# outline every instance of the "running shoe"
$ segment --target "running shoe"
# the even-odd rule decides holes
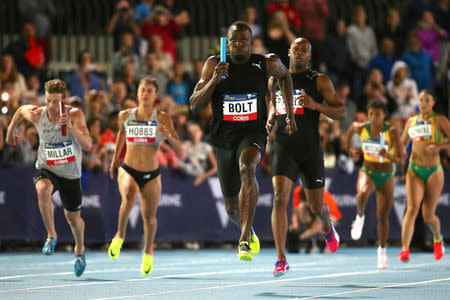
[[[386,248],[378,247],[377,256],[377,268],[382,269],[387,269],[388,267],[388,261],[386,252]]]
[[[442,239],[441,242],[433,243],[434,245],[434,256],[436,260],[438,260],[442,258],[445,252],[444,242]]]
[[[290,268],[289,265],[286,260],[282,259],[281,259],[276,262],[274,271],[273,272],[274,277],[279,277],[283,275],[288,272]]]
[[[86,267],[85,253],[76,256],[74,267],[74,271],[76,276],[79,277],[82,275]]]
[[[331,219],[330,220],[331,229],[329,233],[324,233],[325,241],[328,247],[328,248],[331,252],[335,252],[338,250],[339,246],[339,236],[335,229]]]
[[[253,260],[251,249],[248,242],[246,241],[241,241],[238,246],[238,249],[236,254],[239,258],[240,260],[251,261]]]
[[[351,232],[351,236],[353,240],[359,240],[362,234],[365,217],[364,215],[361,217],[358,216],[360,215],[356,215],[356,217],[354,221],[352,223]]]
[[[48,255],[53,255],[54,253],[57,242],[57,239],[50,237],[51,238],[47,238],[46,242],[43,247],[42,252],[43,254]]]
[[[112,259],[116,259],[119,257],[122,246],[124,240],[120,238],[116,235],[112,240],[108,249],[108,253],[109,255]]]
[[[259,239],[256,234],[252,226],[251,231],[249,237],[249,242],[252,255],[253,254],[258,254],[260,250],[260,244]]]
[[[410,251],[408,250],[403,250],[397,255],[399,255],[400,261],[404,262],[406,262],[404,263],[409,262]]]
[[[149,275],[152,272],[153,268],[153,255],[144,253],[142,257],[141,272],[142,275],[145,276]]]

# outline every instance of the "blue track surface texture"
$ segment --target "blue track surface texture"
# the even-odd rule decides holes
[[[111,260],[106,252],[90,251],[86,252],[87,267],[85,272],[80,278],[76,278],[73,272],[74,256],[70,253],[58,251],[52,256],[44,256],[38,252],[13,254],[9,253],[0,253],[0,299],[197,299],[234,299],[409,299],[450,299],[450,256],[445,256],[439,261],[435,261],[432,253],[411,253],[410,263],[401,263],[397,256],[400,248],[388,248],[389,268],[385,270],[376,270],[377,248],[343,248],[332,254],[304,254],[288,255],[288,261],[292,269],[285,276],[278,278],[272,277],[273,265],[276,259],[275,249],[262,249],[252,262],[240,262],[232,249],[226,250],[156,250],[154,254],[154,270],[147,278],[140,275],[141,252],[124,250],[116,261]]]

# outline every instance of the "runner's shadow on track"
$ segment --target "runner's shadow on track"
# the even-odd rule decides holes
[[[268,293],[263,293],[255,294],[255,297],[264,297],[283,298],[288,298],[288,299],[313,297],[316,295],[289,295],[279,294],[271,292],[266,292]],[[319,298],[323,299],[361,299],[361,298],[360,294],[359,296],[355,295],[356,296],[329,296],[331,297],[323,296]],[[376,298],[377,297],[365,296],[364,295],[364,299],[372,298]]]
[[[199,280],[206,281],[204,280],[217,281],[222,281],[227,279],[221,278],[213,278],[195,277],[183,277],[171,276],[169,277],[164,277],[164,279],[177,280]]]
[[[111,279],[107,279],[89,278],[82,278],[78,279],[75,278],[71,279],[59,279],[62,281],[79,282],[79,281],[94,282],[109,282],[122,281],[124,280]]]

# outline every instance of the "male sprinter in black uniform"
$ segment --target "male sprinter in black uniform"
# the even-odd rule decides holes
[[[284,120],[285,108],[280,99],[278,88],[273,78],[268,79],[272,105],[267,126],[269,132],[275,119],[278,125],[275,141],[275,151],[272,168],[272,180],[274,192],[273,208],[271,220],[273,233],[278,257],[273,273],[276,278],[288,271],[289,267],[286,261],[285,250],[285,245],[287,229],[287,214],[286,209],[294,182],[299,174],[301,178],[312,212],[320,218],[326,242],[330,251],[335,252],[339,246],[339,237],[330,220],[328,208],[323,204],[324,190],[324,164],[318,127],[320,112],[333,119],[341,119],[345,117],[345,110],[344,105],[334,88],[332,83],[328,77],[308,68],[311,57],[311,46],[308,40],[299,37],[291,44],[289,52],[290,64],[290,72],[293,80],[294,108],[294,119],[299,131],[289,137],[282,131],[286,125]],[[327,105],[322,104],[324,99]]]
[[[275,76],[278,80],[287,110],[286,119],[286,133],[291,134],[297,129],[293,118],[292,101],[292,81],[288,70],[281,62],[277,55],[271,54],[264,56],[250,53],[252,38],[250,27],[245,22],[239,21],[232,24],[228,31],[228,48],[227,63],[219,61],[217,55],[208,58],[203,68],[201,77],[190,99],[190,107],[193,113],[197,114],[206,107],[211,100],[214,117],[213,121],[212,136],[218,167],[218,173],[227,213],[231,220],[241,228],[241,234],[237,254],[240,260],[252,261],[252,254],[257,254],[260,248],[259,241],[252,228],[255,210],[258,197],[258,186],[255,175],[256,167],[264,155],[267,133],[265,127],[267,119],[267,108],[265,98],[267,91],[267,76]],[[220,80],[224,74],[226,79]]]

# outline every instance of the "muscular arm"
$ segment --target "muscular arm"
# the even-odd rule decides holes
[[[352,139],[354,134],[356,133],[360,134],[362,130],[365,125],[365,123],[353,122],[347,131],[346,135],[346,139],[347,151],[349,154],[351,147],[352,149]]]
[[[345,107],[340,97],[336,92],[332,83],[328,76],[323,74],[320,74],[317,79],[316,85],[319,92],[327,104],[327,105],[320,103],[314,101],[314,109],[335,120],[344,119],[346,116]]]
[[[195,86],[194,91],[189,100],[190,110],[195,114],[197,114],[205,108],[206,108],[208,104],[211,99],[212,94],[215,87],[220,81],[218,81],[214,71],[218,65],[218,59],[214,56],[210,56],[207,60],[203,68],[201,77],[199,81]],[[221,71],[225,67],[226,63],[220,63]]]
[[[13,117],[8,127],[7,132],[6,141],[9,145],[14,146],[15,144],[15,140],[14,131],[17,125],[24,119],[29,121],[33,123],[37,127],[40,116],[41,111],[38,106],[30,105],[25,105],[18,108]]]
[[[266,127],[266,128],[269,134],[270,132],[275,120],[275,116],[276,102],[274,85],[275,83],[275,77],[271,76],[268,81],[268,86],[270,101],[269,100],[268,115],[268,119]]]
[[[273,54],[266,54],[266,67],[268,75],[277,78],[277,83],[280,88],[282,94],[286,109],[286,117],[292,120],[294,115],[293,110],[293,94],[292,90],[293,88],[292,79],[288,69],[286,67],[281,61],[277,55]]]
[[[118,117],[119,127],[118,125],[118,130],[116,138],[116,143],[113,157],[112,161],[118,162],[119,161],[119,157],[122,151],[122,149],[125,143],[126,134],[124,125],[124,121],[127,119],[129,112],[128,110],[124,110],[119,113]]]
[[[410,138],[408,132],[408,130],[410,126],[411,122],[411,118],[409,119],[408,119],[405,125],[402,135],[400,139],[400,141],[403,146],[407,146],[408,142],[409,144]]]
[[[69,116],[72,122],[72,125],[70,129],[76,140],[84,151],[90,151],[92,147],[92,139],[90,135],[88,130],[83,112],[77,108],[71,108],[69,112]]]
[[[394,151],[393,155],[389,153],[385,153],[384,156],[385,157],[389,159],[399,165],[403,165],[404,161],[403,160],[403,148],[400,142],[400,139],[398,129],[394,127],[390,127],[389,132],[390,138],[393,144]]]
[[[444,134],[447,138],[447,141],[446,143],[442,143],[437,145],[438,149],[438,151],[441,149],[446,149],[450,148],[450,141],[448,141],[448,140],[450,137],[450,123],[448,119],[443,115],[437,115],[436,119],[437,119],[439,128]]]

